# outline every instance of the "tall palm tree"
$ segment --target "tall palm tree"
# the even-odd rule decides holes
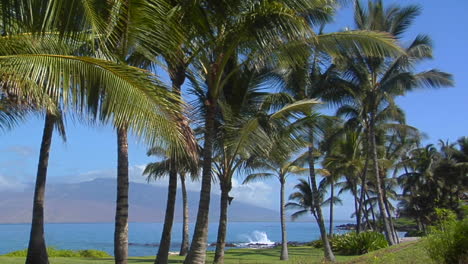
[[[102,40],[107,52],[122,63],[133,66],[150,70],[155,67],[156,57],[160,54],[179,47],[180,39],[179,28],[169,15],[172,9],[169,1],[159,0],[148,0],[144,1],[130,0],[112,1],[107,2],[109,12],[104,15],[95,13],[92,15],[101,18],[100,23],[106,25],[101,33],[109,35],[108,39]],[[114,253],[117,263],[127,263],[128,251],[128,190],[129,186],[128,173],[128,142],[127,135],[130,129],[126,121],[116,125],[117,139],[117,192],[114,243]],[[175,64],[173,60],[167,59],[169,67],[169,73],[173,84],[174,98],[180,97],[180,87],[183,83],[185,78],[184,67],[181,71],[177,71],[179,64]],[[168,253],[170,240],[167,236],[168,232],[167,231],[163,244],[160,248],[160,257],[155,262],[165,262]],[[182,127],[185,123],[181,121],[183,119],[181,114],[176,114],[171,120],[183,128],[182,133],[191,136],[184,132],[188,126]],[[174,165],[171,175],[171,186],[176,188],[177,176]],[[179,113],[181,108],[176,99],[173,111]],[[191,145],[191,139],[186,142]],[[171,223],[168,227],[170,233]]]
[[[377,113],[381,110],[387,108],[393,108],[395,97],[403,95],[407,92],[419,87],[440,87],[453,85],[451,75],[435,69],[418,73],[413,72],[414,66],[423,60],[432,58],[432,44],[428,36],[417,36],[413,42],[405,49],[406,53],[391,59],[381,59],[364,55],[358,49],[351,55],[344,55],[345,65],[343,74],[350,81],[351,87],[343,98],[348,102],[351,98],[354,104],[361,105],[360,115],[365,127],[369,144],[369,156],[372,163],[372,170],[375,176],[376,187],[380,214],[384,223],[384,229],[386,237],[390,244],[394,244],[389,218],[385,206],[382,175],[379,167],[376,135]],[[386,9],[383,6],[382,1],[369,1],[369,6],[367,10],[363,9],[357,0],[355,7],[355,21],[358,29],[378,30],[388,32],[399,39],[420,12],[420,8],[416,6],[401,7],[397,6],[392,6]],[[350,105],[343,103],[343,109]]]
[[[215,136],[215,118],[218,105],[218,99],[222,95],[223,87],[230,83],[230,78],[239,68],[235,65],[252,65],[256,66],[269,65],[278,62],[289,64],[302,56],[302,52],[307,49],[307,45],[296,45],[298,41],[302,43],[306,42],[329,51],[337,50],[337,41],[343,45],[350,47],[362,42],[365,50],[377,53],[396,52],[395,46],[392,40],[384,34],[368,32],[363,33],[351,32],[345,32],[334,34],[315,35],[309,26],[309,22],[320,20],[324,15],[329,13],[335,1],[294,1],[284,0],[275,2],[265,1],[234,1],[224,2],[208,1],[195,1],[189,6],[193,13],[199,14],[203,19],[194,20],[194,23],[201,23],[197,28],[200,37],[195,39],[195,46],[202,47],[193,61],[194,72],[200,81],[206,85],[204,120],[205,135],[204,140],[202,186],[196,225],[190,251],[184,263],[203,263],[205,259],[211,179],[212,158],[213,144]],[[286,47],[289,52],[282,52]]]
[[[204,130],[203,163],[202,186],[196,225],[190,251],[184,263],[204,263],[206,254],[209,204],[210,197],[213,148],[216,128],[215,119],[219,105],[218,101],[222,94],[228,92],[234,92],[234,87],[230,86],[230,77],[239,70],[239,65],[248,65],[263,64],[266,59],[266,55],[288,39],[304,36],[304,21],[291,19],[292,17],[283,15],[284,7],[298,15],[292,6],[285,5],[286,3],[275,6],[265,1],[258,3],[254,1],[233,1],[227,2],[203,1],[202,5],[196,2],[190,8],[205,19],[197,20],[203,24],[197,27],[201,36],[195,40],[195,46],[201,47],[194,62],[194,72],[197,79],[207,88],[203,91],[204,105]],[[277,30],[273,31],[269,30],[273,24]],[[291,29],[288,35],[284,29]],[[280,36],[287,37],[282,39],[276,38]]]
[[[82,56],[95,56],[103,53],[88,53],[92,49],[86,46],[91,36],[102,36],[90,34],[90,31],[79,31],[82,27],[67,31],[67,27],[76,23],[62,24],[64,18],[76,17],[77,24],[93,25],[93,18],[81,16],[85,7],[95,7],[84,1],[56,5],[54,1],[36,1],[29,4],[25,3],[4,8],[2,17],[9,17],[3,28],[6,35],[19,37],[4,37],[0,56],[0,60],[3,82],[24,91],[32,91],[40,99],[45,93],[52,103],[47,105],[64,105],[91,116],[98,116],[104,120],[111,120],[118,125],[126,124],[137,134],[142,135],[151,143],[159,133],[167,143],[172,139],[180,138],[178,129],[168,121],[173,115],[170,111],[172,96],[166,93],[155,77],[150,73],[103,59]],[[47,114],[43,141],[38,169],[38,179],[36,187],[30,248],[29,246],[27,263],[48,263],[45,242],[43,237],[44,199],[48,155],[55,118],[52,114]],[[35,12],[23,12],[23,7]],[[48,10],[50,16],[44,16],[44,10]],[[19,13],[28,14],[24,16],[14,16]],[[10,26],[14,23],[20,26]],[[34,9],[31,5],[37,5]]]

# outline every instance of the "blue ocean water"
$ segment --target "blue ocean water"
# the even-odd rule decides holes
[[[45,224],[46,242],[48,246],[52,246],[61,249],[97,249],[113,254],[113,239],[114,223],[91,223],[81,224],[78,223],[74,224]],[[245,243],[271,243],[281,241],[280,222],[232,222],[228,224],[227,242],[240,244]],[[157,242],[159,244],[163,223],[129,223],[129,256],[147,256],[156,254],[157,250]],[[30,224],[0,224],[0,255],[13,251],[27,248],[30,229]],[[287,222],[288,241],[308,242],[319,238],[319,231],[316,222]],[[182,230],[182,223],[174,223],[172,235],[172,242],[171,251],[178,251],[180,247]],[[216,242],[217,223],[212,223],[209,227],[208,243]],[[192,233],[194,225],[193,223],[189,226]],[[341,224],[347,222],[338,222],[334,224]]]

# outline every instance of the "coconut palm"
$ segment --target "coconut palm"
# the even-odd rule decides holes
[[[30,107],[21,103],[16,100],[16,96],[6,93],[2,90],[0,90],[0,130],[7,131],[16,125],[25,118],[26,114],[27,114]]]
[[[302,142],[295,142],[295,140],[290,138],[288,134],[279,136],[274,140],[273,149],[271,149],[267,156],[261,157],[256,157],[251,160],[249,166],[259,172],[250,174],[244,179],[243,184],[255,181],[262,180],[269,178],[276,178],[280,183],[280,214],[282,238],[281,245],[281,251],[280,260],[286,260],[289,258],[288,253],[285,207],[285,186],[287,178],[291,175],[307,173],[307,168],[303,168],[299,165],[301,156],[300,158],[293,160],[294,150],[297,150],[299,146],[303,144]]]
[[[406,53],[393,59],[380,59],[364,55],[357,50],[351,55],[345,55],[347,62],[340,62],[341,66],[346,64],[343,75],[350,81],[351,87],[343,98],[347,102],[361,105],[359,114],[365,126],[369,144],[369,156],[372,162],[372,170],[375,175],[376,189],[377,190],[379,211],[384,223],[384,229],[386,237],[390,244],[396,243],[392,237],[392,229],[389,222],[389,215],[386,213],[382,177],[378,162],[378,151],[376,126],[378,122],[377,114],[380,110],[388,108],[394,109],[394,98],[419,87],[441,87],[454,85],[451,75],[435,69],[417,73],[413,72],[414,66],[423,60],[432,58],[432,44],[429,37],[420,35],[405,49]],[[401,7],[395,5],[385,10],[381,1],[369,1],[369,7],[366,11],[356,1],[355,18],[356,24],[359,29],[368,29],[386,31],[399,38],[419,13],[419,8],[415,6]],[[346,109],[350,104],[343,102],[342,109]]]
[[[82,12],[89,2],[75,2],[58,5],[53,1],[36,1],[29,4],[15,5],[3,8],[2,17],[8,17],[3,29],[7,37],[3,37],[0,62],[2,71],[2,81],[6,86],[20,89],[29,95],[37,96],[36,102],[42,103],[46,97],[52,102],[46,106],[61,105],[78,110],[89,116],[98,116],[103,120],[112,120],[118,127],[126,123],[137,135],[141,135],[151,142],[155,140],[155,135],[163,136],[165,143],[179,137],[178,129],[169,121],[173,115],[170,109],[173,98],[157,81],[154,75],[135,68],[102,59],[82,56],[100,56],[104,53],[89,53],[93,49],[87,46],[90,36],[102,36],[92,34],[88,31],[79,32],[83,25],[76,27],[80,23],[93,27],[94,18],[81,16]],[[38,169],[30,244],[28,251],[27,263],[48,263],[43,231],[43,217],[45,187],[48,155],[55,118],[51,112],[47,109],[45,128]],[[78,23],[60,24],[62,18],[76,17],[77,13],[81,15],[72,21]],[[22,8],[27,8],[35,12],[22,12]],[[45,16],[41,11],[48,10],[50,16]],[[75,26],[74,30],[67,31],[69,25]],[[19,13],[28,14],[24,16],[14,16]],[[12,3],[5,2],[5,7]]]
[[[419,230],[426,231],[426,226],[432,223],[431,215],[435,213],[435,208],[446,208],[454,211],[460,214],[460,200],[464,199],[463,194],[466,190],[467,186],[466,177],[466,138],[462,138],[458,140],[458,148],[455,143],[451,143],[440,141],[441,148],[438,150],[434,145],[430,144],[424,147],[415,148],[408,152],[407,156],[399,165],[404,168],[403,173],[397,178],[402,187],[402,194],[400,198],[399,208],[402,215],[414,218],[418,225]]]
[[[338,174],[332,173],[334,172],[327,169],[322,169],[320,173],[323,177],[323,178],[320,182],[319,186],[319,190],[326,190],[329,186],[330,192],[330,197],[321,203],[321,206],[329,206],[329,235],[333,235],[334,217],[334,205],[341,205],[342,201],[339,197],[340,193],[336,194],[335,191],[337,181],[341,176]]]
[[[359,132],[345,129],[339,137],[333,137],[327,140],[332,142],[326,144],[328,151],[322,163],[327,170],[335,174],[335,178],[339,177],[343,177],[345,178],[344,182],[335,184],[340,188],[338,195],[345,191],[350,191],[354,198],[355,210],[356,217],[358,214],[358,199],[359,201],[358,186],[360,181],[360,177],[363,170],[364,163],[362,155],[361,143],[362,139]]]
[[[187,174],[191,175],[191,179],[193,180],[197,179],[198,173],[198,162],[193,160],[189,157],[176,157],[170,154],[174,160],[174,161],[169,158],[164,159],[158,162],[149,163],[146,167],[143,173],[147,178],[148,182],[152,180],[157,180],[163,177],[169,176],[168,195],[164,224],[160,245],[158,251],[161,254],[158,254],[159,261],[164,261],[164,256],[163,252],[170,250],[171,234],[172,226],[174,219],[175,206],[177,187],[177,175],[178,175],[182,185],[183,217],[183,228],[182,241],[180,255],[184,255],[188,249],[188,238],[189,234],[188,217],[188,206],[187,193],[185,185],[186,177]],[[163,157],[168,154],[168,149],[164,150],[156,147],[148,150],[148,155]]]
[[[291,216],[293,220],[304,215],[311,214],[317,219],[315,208],[312,201],[313,193],[310,182],[307,180],[300,178],[298,183],[293,188],[298,190],[289,196],[289,202],[285,205],[286,209],[298,209],[298,211],[294,212]],[[324,200],[324,196],[326,193],[326,185],[324,184],[319,186],[319,197],[321,204],[321,206],[325,206],[331,204],[331,199]],[[334,203],[337,204],[341,203],[340,199],[335,197]],[[317,170],[325,174],[322,170]]]
[[[194,1],[189,7],[194,12],[204,19],[194,20],[194,23],[202,23],[196,27],[200,36],[194,40],[196,47],[201,47],[196,57],[193,61],[193,71],[199,80],[206,85],[204,120],[205,137],[204,141],[202,187],[195,231],[190,252],[184,262],[189,263],[203,263],[205,260],[211,178],[213,144],[215,136],[215,117],[218,106],[218,100],[224,91],[224,87],[230,84],[230,78],[239,68],[235,65],[251,65],[258,66],[280,62],[289,64],[301,55],[302,51],[307,50],[307,45],[303,45],[304,41],[328,51],[338,50],[337,41],[342,45],[349,47],[356,46],[357,42],[361,42],[365,50],[380,54],[398,51],[392,41],[385,34],[368,32],[345,32],[334,34],[315,35],[311,30],[309,23],[319,21],[321,17],[333,11],[332,7],[335,1],[291,1],[286,0],[273,3],[266,1],[231,1],[227,2],[211,1]],[[297,41],[301,41],[302,45],[297,45]],[[280,52],[286,49],[289,52]]]
[[[229,196],[232,186],[232,180],[238,171],[244,168],[245,164],[251,157],[265,154],[272,145],[267,131],[269,125],[278,122],[285,124],[284,120],[308,108],[317,102],[312,100],[296,102],[289,96],[285,94],[269,93],[263,91],[262,86],[264,79],[269,75],[258,70],[243,66],[237,73],[233,74],[231,85],[227,86],[218,102],[218,109],[215,122],[216,134],[214,145],[213,172],[220,185],[221,194],[220,215],[214,263],[222,263],[224,259],[224,252],[227,229],[228,208],[233,198]],[[206,111],[204,104],[206,87],[201,85],[193,87],[193,93],[198,96],[194,104],[202,111]]]
[[[179,47],[180,40],[175,21],[169,19],[168,15],[173,8],[168,1],[150,0],[143,1],[126,0],[122,1],[107,2],[109,12],[104,15],[95,13],[92,15],[101,18],[99,22],[106,25],[101,33],[109,35],[108,39],[103,40],[106,51],[111,56],[117,59],[122,63],[136,67],[150,70],[155,67],[156,57],[162,53]],[[127,136],[129,127],[127,123],[116,124],[117,140],[117,194],[114,242],[114,253],[117,263],[126,263],[128,255],[128,189],[129,185],[128,174],[128,141]],[[180,97],[180,87],[184,80],[184,73],[174,71],[179,66],[166,56],[169,66],[169,72],[173,85],[174,97]],[[166,262],[170,240],[170,238],[166,236],[160,249],[159,257],[156,261]],[[182,132],[190,138],[188,126],[185,122],[182,115],[176,114],[172,121],[183,127]],[[171,183],[178,183],[174,165]],[[180,112],[181,106],[175,103],[173,112]],[[195,146],[190,140],[186,142],[195,150]]]

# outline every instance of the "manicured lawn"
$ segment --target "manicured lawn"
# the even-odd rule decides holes
[[[279,261],[279,249],[231,249],[226,252],[225,264],[307,264],[323,263],[323,255],[321,250],[309,247],[290,247],[290,261]],[[336,256],[339,263],[357,263],[362,264],[367,263],[378,264],[376,263],[389,264],[431,264],[431,261],[424,251],[420,242],[408,242],[392,247],[374,252],[361,256]],[[50,258],[50,264],[109,264],[114,263],[112,259],[97,259],[55,258]],[[25,259],[21,257],[0,257],[0,264],[23,264]],[[129,263],[138,264],[142,264],[153,263],[154,257],[136,257],[129,259]],[[170,259],[170,263],[183,263],[183,257],[173,256]],[[207,263],[212,263],[213,254],[211,251],[208,255]]]
[[[420,241],[415,241],[411,242],[408,242],[384,249],[378,250],[355,258],[345,263],[349,264],[435,264],[429,257],[426,253],[423,247],[423,243]]]

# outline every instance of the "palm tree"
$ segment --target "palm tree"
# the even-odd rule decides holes
[[[334,217],[334,205],[338,204],[338,205],[343,203],[339,197],[338,198],[339,194],[335,194],[335,189],[337,182],[337,181],[341,175],[340,175],[336,173],[336,174],[328,169],[324,169],[320,171],[320,174],[322,174],[323,178],[320,182],[319,186],[319,190],[326,190],[327,187],[331,188],[330,189],[330,197],[321,203],[322,206],[329,205],[329,235],[333,235]]]
[[[308,49],[307,45],[303,45],[304,41],[328,51],[337,51],[337,41],[344,46],[353,47],[359,42],[363,44],[363,48],[376,54],[391,53],[398,51],[393,42],[387,35],[369,32],[345,32],[334,34],[315,35],[309,26],[309,22],[314,23],[333,11],[330,7],[336,1],[293,1],[285,0],[273,3],[266,1],[223,1],[196,1],[188,5],[192,12],[200,15],[204,19],[197,19],[192,22],[201,24],[194,27],[198,30],[198,36],[194,42],[194,46],[201,48],[192,64],[194,77],[206,86],[205,94],[204,129],[203,165],[202,186],[196,225],[190,251],[184,263],[204,263],[206,254],[209,203],[211,184],[212,153],[215,134],[215,118],[218,107],[218,100],[224,91],[224,87],[230,84],[230,78],[239,69],[238,65],[251,65],[255,66],[270,65],[279,62],[291,65],[298,57],[302,57],[302,52]],[[298,40],[302,45],[297,45]]]
[[[31,4],[38,5],[35,9],[30,5],[16,5],[4,8],[2,17],[11,17],[7,22],[18,26],[3,24],[5,34],[11,36],[19,35],[14,38],[6,37],[1,40],[3,43],[0,58],[2,73],[2,81],[8,86],[13,86],[36,96],[38,102],[42,103],[45,93],[50,98],[48,108],[52,105],[65,105],[91,116],[99,115],[103,120],[112,120],[118,127],[125,123],[137,134],[142,135],[150,142],[160,135],[164,141],[169,142],[176,138],[180,138],[178,130],[169,120],[173,114],[169,111],[173,97],[165,92],[152,74],[113,62],[97,58],[79,56],[103,54],[98,52],[91,54],[86,45],[91,36],[103,36],[98,34],[90,34],[88,30],[82,33],[78,30],[67,31],[67,26],[80,24],[93,25],[93,18],[80,16],[72,23],[65,25],[60,23],[62,18],[74,17],[87,7],[88,2],[76,2],[59,5],[45,1],[37,1]],[[34,197],[33,222],[27,263],[48,263],[47,255],[43,233],[43,213],[48,154],[50,147],[53,127],[57,119],[48,110],[38,168],[38,178]],[[50,16],[45,16],[39,10],[48,10]],[[22,8],[27,8],[35,12],[23,12]],[[11,16],[19,13],[28,14],[24,16]],[[37,28],[38,24],[44,28]]]
[[[428,36],[418,36],[406,49],[404,54],[390,60],[366,56],[357,50],[351,55],[345,55],[341,65],[347,64],[343,69],[344,74],[351,84],[348,92],[344,92],[346,100],[352,99],[354,104],[361,106],[359,114],[364,125],[369,145],[369,156],[372,163],[372,170],[375,176],[379,210],[384,223],[384,229],[386,237],[390,244],[396,243],[392,237],[392,229],[389,222],[389,215],[386,213],[382,177],[378,162],[376,126],[378,122],[377,114],[381,109],[391,108],[395,105],[394,98],[421,86],[434,87],[453,86],[451,75],[434,69],[418,73],[413,72],[414,66],[423,60],[432,58],[432,45]],[[388,32],[399,38],[402,34],[411,24],[420,11],[418,6],[410,6],[403,8],[395,5],[385,10],[381,1],[369,1],[369,10],[364,10],[357,0],[355,7],[355,22],[359,29],[379,30]],[[346,109],[350,104],[342,103],[342,109]]]
[[[300,178],[298,183],[293,187],[298,190],[289,196],[289,202],[285,205],[286,209],[298,209],[298,211],[294,212],[291,216],[293,220],[294,220],[301,216],[306,215],[310,213],[317,219],[315,208],[312,201],[313,193],[310,182],[307,180]],[[331,203],[331,199],[324,200],[324,196],[326,192],[326,185],[320,185],[319,192],[319,197],[321,206],[325,206]],[[336,198],[335,203],[341,203],[341,200]],[[327,174],[323,170],[318,170],[322,173]]]
[[[325,168],[336,175],[343,176],[345,181],[336,184],[340,189],[338,195],[345,191],[350,191],[354,198],[356,225],[360,225],[360,220],[361,216],[360,212],[362,209],[362,191],[359,195],[358,187],[361,183],[361,190],[366,188],[364,184],[366,180],[363,176],[365,169],[365,162],[362,148],[363,142],[362,134],[358,128],[352,130],[348,128],[339,128],[335,134],[327,138],[324,147],[326,150],[326,155],[322,163]]]
[[[404,173],[398,177],[398,181],[402,187],[402,194],[400,198],[399,208],[402,215],[414,218],[418,225],[418,229],[422,231],[426,231],[426,226],[432,224],[431,214],[432,216],[437,208],[446,208],[454,211],[460,214],[460,202],[464,199],[463,194],[466,190],[467,183],[466,180],[466,138],[463,137],[458,140],[458,149],[456,144],[440,141],[441,148],[438,150],[434,145],[430,144],[424,147],[417,147],[408,152],[407,157],[398,164],[399,168],[404,167]]]
[[[296,143],[288,137],[282,136],[284,137],[278,137],[275,141],[274,147],[266,157],[257,157],[249,166],[260,172],[250,174],[244,179],[243,184],[268,178],[276,178],[280,183],[280,216],[282,237],[281,246],[281,251],[280,260],[288,260],[288,252],[286,223],[285,206],[285,186],[287,177],[293,174],[300,174],[304,173],[308,170],[299,166],[298,167],[299,159],[291,160],[292,155],[293,155]]]
[[[268,145],[268,135],[261,128],[257,115],[261,109],[261,103],[265,94],[258,91],[261,77],[257,70],[242,67],[232,80],[235,85],[236,94],[231,94],[234,87],[228,86],[224,94],[219,101],[219,111],[217,121],[217,137],[214,145],[213,170],[219,183],[221,192],[220,207],[220,215],[214,263],[224,263],[224,252],[226,240],[228,215],[228,207],[231,203],[233,198],[229,196],[232,186],[232,178],[244,165],[250,156],[263,149],[260,145]]]
[[[286,40],[302,36],[305,25],[302,20],[294,20],[299,16],[292,17],[283,15],[284,9],[292,11],[298,15],[297,11],[284,3],[279,3],[279,7],[263,0],[260,4],[256,1],[231,1],[227,2],[209,1],[203,1],[200,5],[197,1],[190,7],[192,11],[200,14],[204,19],[195,21],[203,24],[196,27],[199,31],[204,30],[196,40],[195,46],[201,47],[194,63],[196,76],[205,87],[203,95],[204,99],[204,133],[202,186],[195,230],[190,251],[184,263],[205,263],[208,228],[208,219],[211,183],[212,158],[216,127],[215,121],[219,105],[218,100],[227,89],[230,83],[230,77],[239,70],[239,65],[256,65],[263,64],[273,50]],[[277,30],[271,31],[272,26]],[[278,38],[280,36],[287,37],[282,39]],[[287,35],[285,29],[290,30]]]
[[[189,157],[176,157],[166,150],[156,147],[148,150],[148,155],[159,156],[165,156],[167,155],[171,157],[158,162],[149,163],[142,174],[147,175],[148,182],[151,180],[156,180],[165,176],[169,176],[168,195],[164,225],[157,257],[156,261],[167,263],[168,259],[165,253],[170,251],[172,225],[174,220],[177,185],[177,176],[178,174],[182,184],[183,204],[183,225],[182,244],[180,254],[183,255],[188,249],[188,238],[189,234],[188,229],[188,204],[185,183],[185,178],[187,174],[192,175],[192,179],[196,179],[198,174],[198,164]]]
[[[155,67],[155,58],[160,54],[179,46],[179,31],[175,21],[171,20],[166,14],[170,13],[172,6],[164,0],[149,0],[145,1],[123,0],[124,1],[107,2],[109,12],[104,17],[100,14],[92,14],[100,18],[100,22],[107,25],[102,33],[112,36],[103,41],[107,52],[122,63],[133,66],[150,70]],[[117,140],[117,192],[114,243],[114,252],[116,263],[127,263],[128,251],[128,192],[129,187],[128,172],[128,141],[127,137],[129,127],[127,122],[116,124]],[[174,60],[167,59],[169,66],[169,73],[173,84],[174,98],[180,97],[180,87],[184,81],[184,69],[177,71],[179,64],[174,64]],[[167,226],[169,230],[163,240],[156,263],[165,262],[168,255],[170,239],[167,235],[172,227],[172,223]],[[178,113],[171,120],[181,126],[183,135],[188,136],[187,141],[188,145],[192,146],[192,153],[195,148],[190,139],[190,135],[185,130],[188,126],[184,126],[183,117]],[[177,174],[174,165],[171,177],[172,189],[176,188],[177,180]],[[176,99],[173,111],[180,112],[180,105]],[[171,193],[171,195],[175,198],[175,193]]]
[[[235,81],[236,85],[236,95],[225,94],[220,103],[220,112],[219,119],[222,124],[218,127],[217,138],[215,143],[214,172],[220,184],[221,193],[220,218],[214,263],[222,263],[224,258],[224,252],[227,229],[227,208],[233,198],[229,196],[232,185],[232,177],[241,169],[245,169],[253,158],[260,156],[265,156],[272,147],[271,135],[277,124],[286,125],[288,120],[292,119],[295,115],[308,109],[317,102],[313,100],[294,102],[293,98],[281,93],[268,93],[261,91],[262,80],[266,75],[250,69],[243,68],[239,72]],[[294,130],[288,132],[294,134]]]
[[[312,199],[313,195],[311,187],[308,181],[304,179],[299,179],[299,183],[294,186],[294,190],[295,189],[299,190],[289,195],[289,202],[284,206],[288,209],[298,209],[298,211],[294,212],[291,216],[293,220],[294,220],[301,216],[306,215],[310,213],[316,217],[316,212],[315,212]],[[323,201],[323,191],[320,196],[321,201]]]

